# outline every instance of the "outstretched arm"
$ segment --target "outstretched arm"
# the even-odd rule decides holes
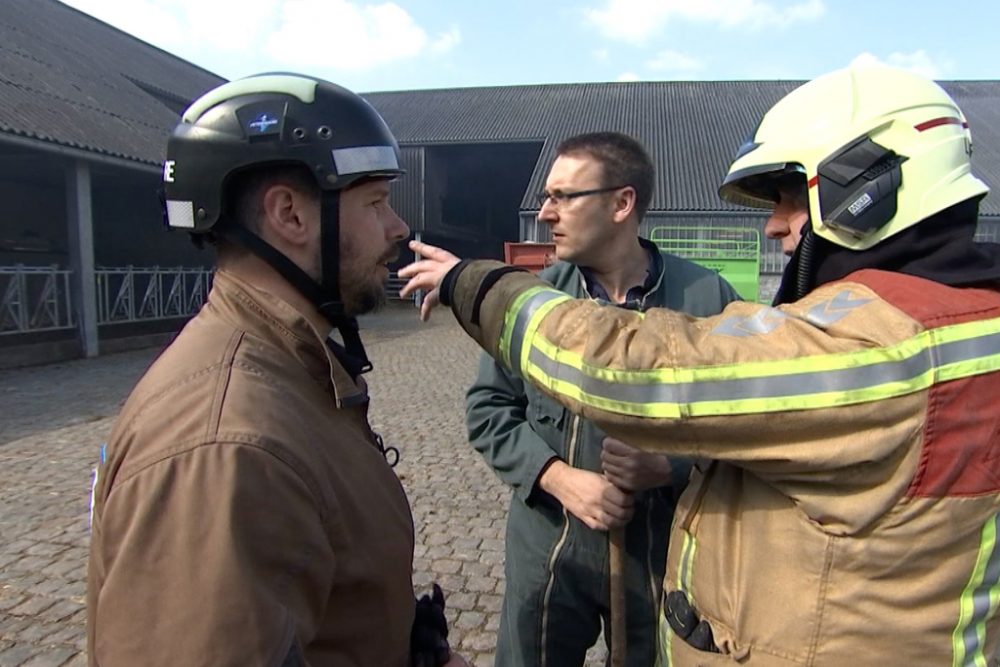
[[[712,458],[733,463],[782,488],[805,512],[844,532],[860,529],[899,499],[910,479],[902,462],[919,432],[927,396],[912,374],[913,358],[933,364],[934,340],[926,336],[920,323],[889,304],[869,284],[875,276],[824,285],[797,302],[776,308],[745,302],[732,303],[719,315],[699,319],[657,307],[642,314],[572,299],[527,272],[510,273],[510,267],[488,261],[446,263],[439,260],[410,274],[441,290],[440,300],[451,307],[462,327],[499,363],[620,441],[649,452]],[[832,496],[845,500],[831,508]],[[841,494],[847,484],[853,493]],[[863,496],[865,503],[849,502]]]

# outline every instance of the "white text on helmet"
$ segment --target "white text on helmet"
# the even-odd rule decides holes
[[[174,183],[175,162],[174,160],[168,160],[164,162],[163,171],[163,182]]]

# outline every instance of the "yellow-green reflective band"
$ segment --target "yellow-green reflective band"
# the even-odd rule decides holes
[[[555,306],[571,298],[567,294],[549,287],[539,287],[529,289],[519,295],[505,313],[504,325],[499,344],[501,362],[516,373],[520,373],[523,365],[523,355],[524,345],[529,329],[534,332],[541,317]]]
[[[676,585],[678,589],[683,591],[690,596],[693,561],[697,546],[696,539],[686,529],[683,533],[684,537],[678,569]],[[656,667],[669,667],[672,659],[672,642],[675,635],[666,618],[666,605],[661,605],[658,627],[659,631],[659,643]]]
[[[987,663],[984,651],[986,622],[995,615],[1000,597],[1000,549],[997,541],[998,529],[1000,525],[1000,513],[986,522],[982,530],[980,547],[973,573],[960,599],[960,617],[952,636],[953,648],[953,667],[986,667]]]
[[[659,619],[659,644],[655,667],[670,667],[671,663],[671,659],[672,641],[673,633],[670,628],[664,612],[661,612]]]
[[[795,359],[724,366],[641,370],[608,369],[587,365],[579,353],[559,349],[539,335],[531,338],[527,363],[523,365],[523,374],[559,394],[614,413],[655,418],[741,414],[830,407],[876,401],[919,391],[937,383],[1000,370],[1000,318],[928,330],[891,347]]]
[[[687,530],[683,531],[684,538],[678,571],[677,588],[688,593],[691,589],[691,580],[693,565],[693,561],[697,546],[696,540]]]

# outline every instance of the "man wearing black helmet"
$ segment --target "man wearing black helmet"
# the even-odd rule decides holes
[[[397,143],[381,118],[362,98],[333,84],[298,75],[263,75],[224,84],[193,103],[169,139],[163,174],[167,224],[218,245],[218,268],[208,302],[152,366],[130,396],[102,453],[94,485],[93,528],[88,576],[88,643],[90,665],[440,665],[449,661],[441,595],[415,602],[412,587],[413,524],[405,494],[367,420],[368,393],[361,374],[370,368],[354,317],[378,305],[397,246],[410,231],[389,205],[389,181],[400,175]]]

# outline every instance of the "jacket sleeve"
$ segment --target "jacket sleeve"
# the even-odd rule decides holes
[[[922,329],[918,323],[879,298],[866,286],[853,283],[828,284],[795,304],[775,308],[747,302],[731,303],[717,316],[696,318],[660,308],[641,313],[598,307],[556,292],[527,273],[508,274],[480,294],[496,264],[482,261],[469,264],[454,278],[450,302],[462,326],[499,362],[578,414],[597,423],[606,433],[646,450],[703,457],[732,462],[781,485],[794,497],[803,483],[820,499],[834,485],[850,484],[866,490],[891,477],[902,464],[923,420],[926,394],[887,381],[883,373],[906,368],[908,347]],[[908,480],[898,477],[903,487],[880,491],[880,502],[902,493]],[[476,325],[470,316],[475,306],[481,315]]]
[[[721,303],[726,304],[736,301],[741,301],[742,298],[729,282],[724,279],[720,276],[719,281],[720,293],[721,291],[720,299]]]
[[[466,393],[466,419],[470,444],[478,451],[497,474],[524,501],[530,504],[539,476],[550,460],[557,456],[550,446],[533,430],[527,415],[529,404],[524,383],[499,365],[486,354],[481,356],[477,378]]]
[[[332,585],[335,558],[317,502],[299,474],[269,451],[245,444],[214,444],[180,453],[116,481],[101,506],[95,530],[100,529],[100,552],[91,554],[103,571],[103,585],[90,613],[95,616],[92,663],[107,667],[210,664],[215,666],[282,665],[311,641]]]

